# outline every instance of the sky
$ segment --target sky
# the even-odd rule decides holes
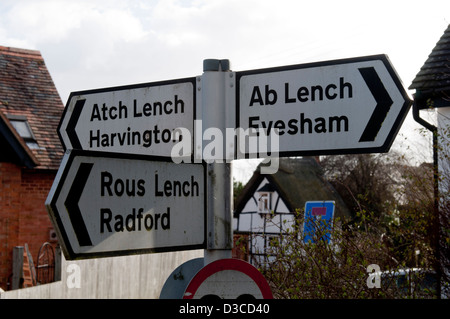
[[[71,92],[76,91],[197,76],[203,73],[203,60],[209,58],[230,59],[232,71],[238,71],[380,54],[387,54],[403,83],[406,90],[450,23],[450,0],[369,1],[327,0],[303,1],[293,0],[78,0],[0,0],[0,45],[41,51],[64,105]],[[393,146],[397,147],[407,140],[414,148],[428,141],[415,142],[413,137],[422,128],[408,116]],[[245,164],[235,166],[236,180],[247,180],[252,170]]]

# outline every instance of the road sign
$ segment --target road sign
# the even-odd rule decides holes
[[[158,158],[134,158],[124,155],[98,152],[73,151],[66,152],[46,202],[46,206],[58,233],[66,258],[72,259],[123,255],[140,253],[205,248],[206,234],[205,182],[206,168],[203,164],[175,164],[168,159]]]
[[[314,242],[314,239],[317,235],[317,231],[323,232],[322,238],[328,242],[330,241],[331,237],[329,232],[331,229],[334,215],[335,205],[335,201],[309,201],[305,203],[305,210],[303,230],[305,243]]]
[[[239,298],[258,299],[272,299],[273,297],[269,286],[266,280],[260,272],[252,265],[242,260],[229,258],[231,259],[220,259],[208,264],[199,271],[192,279],[186,289],[184,294],[183,299],[197,299],[208,298],[235,299]]]
[[[279,156],[383,152],[388,151],[409,109],[411,102],[391,64],[386,55],[377,55],[364,57],[288,66],[240,72],[236,72],[237,86],[236,126],[246,130],[250,128],[260,129],[269,137],[277,128],[279,136]],[[248,149],[246,155],[258,156],[257,151]]]
[[[176,80],[91,90],[71,93],[58,128],[59,135],[65,149],[76,149],[170,157],[173,146],[181,140],[180,131],[175,130],[180,127],[190,130],[192,137],[195,114],[195,77]]]
[[[182,299],[185,291],[192,278],[197,274],[199,270],[203,268],[204,264],[204,258],[196,258],[187,261],[176,268],[168,277],[161,290],[159,299]]]

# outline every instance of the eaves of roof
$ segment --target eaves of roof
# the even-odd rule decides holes
[[[425,100],[431,98],[439,100],[441,98],[447,98],[447,105],[450,100],[450,25],[449,25],[434,48],[409,87],[409,89],[416,89],[415,99]]]

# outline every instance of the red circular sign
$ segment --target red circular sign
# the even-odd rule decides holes
[[[183,299],[196,299],[208,296],[214,296],[228,299],[243,296],[254,298],[272,299],[273,297],[271,290],[266,280],[260,272],[253,266],[247,262],[239,259],[220,259],[209,264],[202,268],[192,279],[186,289],[184,294]]]

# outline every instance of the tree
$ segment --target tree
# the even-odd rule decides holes
[[[353,220],[335,220],[333,224],[331,245],[320,239],[321,233],[320,224],[313,243],[304,243],[302,229],[304,215],[301,209],[297,211],[298,223],[278,238],[274,238],[267,254],[266,262],[258,265],[272,286],[274,295],[280,298],[412,298],[435,297],[436,290],[414,290],[428,273],[428,269],[435,270],[435,257],[433,243],[433,172],[431,164],[409,165],[403,157],[396,154],[383,155],[362,155],[326,157],[322,162],[326,175],[353,210]],[[368,265],[375,265],[385,272],[380,288],[369,288],[368,281]],[[398,285],[397,277],[391,275],[414,267],[422,269],[418,276],[407,278],[407,289]]]
[[[397,270],[397,263],[390,255],[390,249],[376,233],[368,233],[357,231],[350,227],[343,227],[339,220],[332,228],[332,243],[323,240],[325,225],[318,223],[312,242],[305,243],[301,229],[303,212],[298,210],[299,224],[285,232],[281,237],[272,239],[271,247],[267,253],[267,262],[257,265],[271,285],[275,298],[303,299],[346,298],[352,299],[363,298],[385,298],[414,297],[402,291],[402,287],[397,286],[396,277],[384,276],[377,272],[381,283],[377,288],[369,284],[370,279],[368,270],[372,264],[384,270]],[[421,297],[432,295],[425,292]]]
[[[347,205],[353,212],[354,218],[362,210],[369,211],[380,217],[395,201],[395,190],[397,185],[396,174],[393,174],[393,167],[390,163],[386,154],[358,154],[356,155],[347,155],[329,156],[322,158],[321,163],[326,177],[339,193],[342,197]]]
[[[242,182],[240,181],[233,180],[233,200],[236,201],[236,200],[239,196],[244,188],[244,186]]]
[[[430,263],[433,232],[433,207],[434,203],[433,182],[433,164],[424,163],[417,165],[411,165],[405,157],[395,152],[385,154],[368,154],[333,156],[326,157],[322,162],[326,175],[344,199],[347,205],[353,208],[354,218],[352,222],[362,222],[361,226],[366,232],[370,230],[380,234],[391,249],[391,254],[393,258],[406,267],[429,267]],[[367,218],[375,219],[378,223],[367,223]]]

